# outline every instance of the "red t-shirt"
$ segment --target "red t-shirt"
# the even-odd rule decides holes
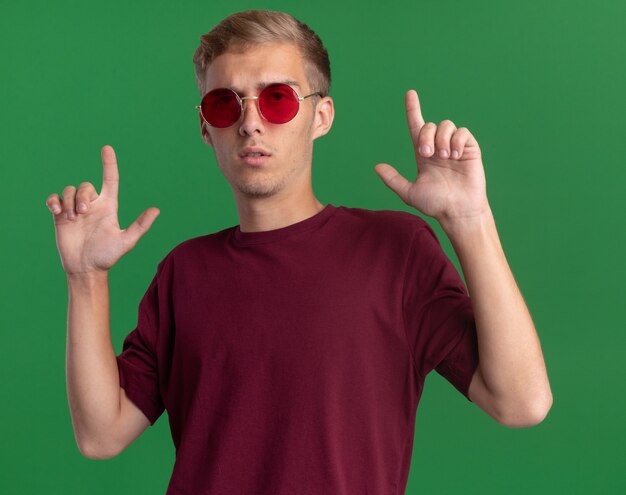
[[[428,223],[418,216],[398,211],[377,211],[329,205],[314,216],[283,228],[261,232],[241,232],[238,226],[182,242],[163,259],[139,306],[137,327],[126,337],[118,360],[121,387],[153,424],[166,409],[177,455],[167,494],[404,494],[410,467],[416,410],[426,374],[434,368],[467,397],[469,384],[478,362],[474,316],[466,288]]]

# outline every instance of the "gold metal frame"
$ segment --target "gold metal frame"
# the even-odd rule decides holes
[[[208,94],[214,91],[227,89],[232,92],[237,98],[240,107],[239,116],[235,122],[229,126],[223,127],[226,128],[231,126],[238,122],[243,114],[245,100],[257,100],[257,110],[263,119],[271,123],[263,114],[260,108],[259,101],[260,95],[256,96],[246,96],[242,97],[232,89],[228,88],[215,88],[203,96],[203,99]],[[292,90],[299,103],[308,98],[315,95],[324,96],[319,92],[315,92],[305,96],[299,96],[296,90],[289,85],[281,83],[277,83],[275,84],[271,84],[265,87],[261,92],[262,93],[273,86],[287,86]],[[199,113],[204,122],[209,126],[214,127],[207,121],[202,112],[201,104],[194,107]],[[291,119],[282,123],[286,123],[292,120],[299,113],[299,105],[298,110]]]

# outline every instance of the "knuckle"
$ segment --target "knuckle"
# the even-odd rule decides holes
[[[423,142],[431,139],[434,134],[436,129],[436,125],[432,122],[428,122],[423,125],[419,135],[420,142]]]
[[[462,129],[457,129],[453,136],[453,139],[458,140],[465,139],[467,135]]]
[[[438,132],[435,138],[435,142],[439,145],[442,145],[447,144],[450,140],[450,134],[440,132],[439,134]]]

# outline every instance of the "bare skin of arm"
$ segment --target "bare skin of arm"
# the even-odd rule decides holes
[[[114,149],[105,145],[102,149],[103,173],[103,186],[99,196],[91,183],[83,182],[78,189],[68,185],[64,190],[62,199],[56,194],[49,195],[46,203],[54,218],[57,245],[68,284],[66,371],[68,400],[74,432],[79,450],[87,457],[97,459],[110,458],[120,453],[150,425],[149,420],[127,397],[120,385],[116,358],[111,341],[108,271],[125,254],[130,251],[150,227],[160,212],[155,208],[150,208],[126,229],[120,230],[117,218],[117,204],[119,177]],[[82,203],[87,206],[84,210],[78,206]]]
[[[552,395],[539,339],[529,312],[504,255],[486,193],[486,182],[481,150],[475,138],[466,127],[457,128],[451,120],[443,120],[438,126],[433,122],[425,123],[417,93],[412,89],[405,96],[408,126],[415,152],[418,173],[415,182],[407,181],[392,165],[381,163],[374,168],[387,186],[391,189],[408,205],[438,221],[451,241],[463,270],[475,315],[480,362],[471,382],[468,393],[472,401],[501,424],[511,427],[525,427],[535,425],[543,420],[552,406]]]

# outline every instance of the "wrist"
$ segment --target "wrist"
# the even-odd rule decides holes
[[[491,228],[495,226],[495,219],[488,203],[485,208],[479,213],[472,215],[452,217],[444,217],[437,220],[446,234],[450,238],[463,238],[469,236],[479,235],[486,232]]]
[[[95,287],[104,283],[108,283],[108,271],[104,270],[93,270],[82,272],[66,273],[66,276],[68,284],[71,288],[88,289]]]
[[[489,210],[478,215],[448,222],[442,226],[463,268],[464,272],[469,263],[477,262],[480,263],[480,260],[492,259],[502,254],[502,249],[494,218],[491,211]]]

